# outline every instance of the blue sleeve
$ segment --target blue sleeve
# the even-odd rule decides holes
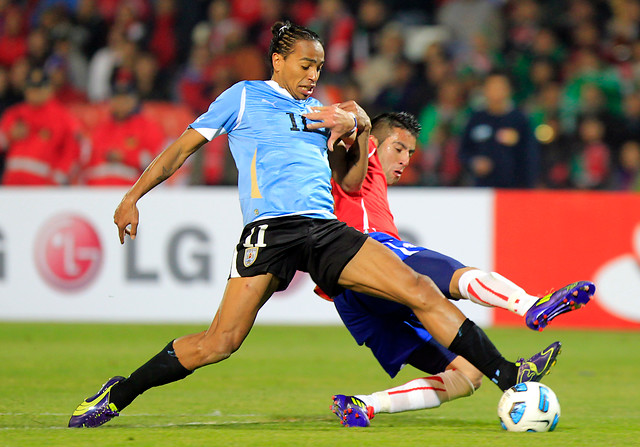
[[[208,110],[195,120],[189,127],[195,129],[210,141],[219,135],[228,133],[234,129],[240,121],[244,107],[245,93],[245,83],[242,81],[234,85],[219,95],[214,102],[210,104]]]

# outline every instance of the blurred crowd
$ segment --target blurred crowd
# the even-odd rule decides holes
[[[158,115],[159,104],[181,111],[182,130],[228,87],[242,79],[266,79],[271,75],[266,55],[271,37],[270,27],[276,20],[287,19],[315,30],[325,43],[326,61],[315,97],[327,104],[355,98],[372,116],[383,111],[408,111],[417,116],[422,126],[419,147],[400,184],[427,186],[484,186],[506,188],[554,188],[640,190],[640,0],[94,0],[0,0],[0,171],[3,185],[48,184],[130,185],[149,162],[175,135],[165,124],[179,115]],[[196,184],[234,184],[235,172],[224,138],[218,138],[193,158],[181,183]]]

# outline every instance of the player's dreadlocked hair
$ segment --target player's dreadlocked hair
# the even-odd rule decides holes
[[[417,138],[421,130],[421,126],[413,114],[406,112],[388,112],[376,116],[372,121],[372,132],[380,142],[384,141],[389,135],[394,128],[400,128],[409,131],[413,136]]]
[[[285,22],[279,21],[272,26],[272,38],[270,44],[268,57],[272,72],[273,74],[272,55],[276,53],[283,55],[285,58],[293,52],[293,48],[297,41],[302,40],[317,41],[322,43],[320,38],[316,33],[305,27],[293,24],[288,21]]]

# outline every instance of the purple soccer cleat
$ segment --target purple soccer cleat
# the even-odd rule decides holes
[[[556,341],[540,352],[526,360],[520,359],[516,364],[518,368],[516,383],[529,382],[539,382],[549,371],[553,365],[555,365],[557,358],[561,351],[561,343]]]
[[[70,419],[68,426],[73,428],[88,427],[97,427],[109,421],[113,418],[119,416],[118,411],[114,404],[109,403],[109,395],[112,387],[124,379],[122,376],[115,376],[108,380],[95,395],[84,400],[77,408]]]
[[[366,427],[370,425],[370,421],[374,416],[373,407],[367,405],[361,400],[354,396],[348,396],[339,394],[334,396],[333,397],[333,403],[330,408],[335,415],[340,419],[340,423],[346,427]]]
[[[530,329],[541,331],[546,327],[549,322],[559,315],[579,308],[585,305],[589,302],[595,291],[595,286],[592,282],[584,281],[580,281],[566,286],[539,299],[527,312],[525,318],[526,324]]]

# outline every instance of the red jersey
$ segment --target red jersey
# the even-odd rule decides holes
[[[350,194],[345,192],[332,180],[332,191],[334,199],[334,214],[342,221],[364,233],[381,232],[399,239],[398,231],[391,213],[387,197],[387,180],[378,157],[377,148],[370,138],[369,143],[369,157],[367,173],[362,188],[357,192]]]
[[[15,105],[6,110],[0,122],[0,145],[7,149],[5,171],[1,182],[6,185],[50,185],[68,183],[77,163],[80,149],[78,138],[78,121],[57,101],[52,99],[41,105],[34,105],[24,102]]]
[[[97,127],[92,134],[90,160],[83,173],[85,184],[99,186],[113,185],[132,186],[146,167],[161,150],[165,139],[164,133],[160,125],[139,113],[137,113],[120,121],[110,116],[107,121]]]

